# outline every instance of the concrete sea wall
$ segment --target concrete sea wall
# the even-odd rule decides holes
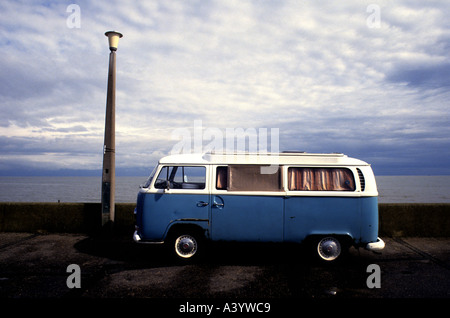
[[[0,202],[0,232],[33,232],[56,233],[83,233],[92,234],[98,232],[101,228],[101,203],[30,203]],[[450,204],[406,204],[379,204],[379,233],[380,237],[387,236],[450,237]],[[132,234],[134,229],[134,203],[116,203],[114,228],[115,232]]]
[[[393,203],[391,204],[379,204],[379,232],[380,236],[404,236],[433,237],[450,237],[450,203],[433,204],[415,203],[416,204]]]
[[[101,229],[101,203],[26,203],[4,202],[0,204],[0,232],[39,232],[62,233],[86,233],[90,234],[95,233]],[[118,232],[133,232],[134,228],[134,203],[121,203],[115,205],[115,227]]]

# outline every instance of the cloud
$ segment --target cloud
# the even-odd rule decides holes
[[[448,89],[450,86],[450,63],[445,62],[435,63],[430,65],[425,63],[411,64],[407,63],[398,65],[388,74],[387,79],[392,82],[405,83],[412,86],[429,89],[437,88]]]
[[[450,44],[447,2],[377,1],[380,11],[380,28],[369,28],[367,6],[374,1],[352,1],[339,5],[324,1],[194,1],[110,2],[106,4],[80,0],[80,28],[67,28],[67,4],[49,2],[27,3],[4,1],[0,4],[0,45],[3,57],[0,61],[0,129],[2,170],[15,160],[26,166],[64,168],[72,165],[78,169],[98,169],[101,164],[109,50],[104,32],[113,29],[123,33],[117,54],[116,141],[116,164],[119,169],[150,166],[178,142],[170,137],[176,128],[193,129],[194,120],[202,120],[204,128],[280,128],[280,149],[326,152],[345,152],[384,167],[387,174],[393,158],[408,167],[423,161],[429,162],[419,173],[434,171],[434,162],[445,165],[438,149],[450,149],[448,106],[450,61],[447,54]]]

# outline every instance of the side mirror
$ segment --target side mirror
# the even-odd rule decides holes
[[[166,191],[170,190],[171,185],[170,181],[166,180],[164,181],[163,182],[163,187],[165,190]]]

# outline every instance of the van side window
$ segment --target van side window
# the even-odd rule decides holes
[[[353,174],[351,170],[344,168],[313,168],[293,167],[288,169],[288,186],[289,190],[300,191],[355,191],[355,183]]]
[[[265,174],[261,173],[261,165],[230,165],[227,167],[217,167],[216,184],[217,189],[232,191],[280,191],[282,187],[281,176],[281,171],[280,166],[274,174]]]
[[[155,188],[160,189],[170,188],[171,189],[205,189],[206,175],[206,168],[198,166],[164,166],[161,170],[155,182]]]
[[[227,181],[228,177],[228,167],[224,166],[222,167],[217,167],[216,178],[216,189],[221,190],[226,190],[228,185]]]

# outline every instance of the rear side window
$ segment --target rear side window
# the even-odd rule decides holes
[[[171,189],[205,189],[206,173],[206,168],[199,166],[164,166],[161,170],[155,182],[155,188],[160,189],[170,188]]]
[[[355,191],[355,183],[353,174],[351,170],[344,168],[313,168],[293,167],[288,169],[288,188],[292,191]]]
[[[280,166],[274,174],[265,174],[261,172],[261,165],[230,165],[227,167],[218,167],[216,174],[216,189],[232,191],[280,191],[282,187],[281,178],[281,171]]]

